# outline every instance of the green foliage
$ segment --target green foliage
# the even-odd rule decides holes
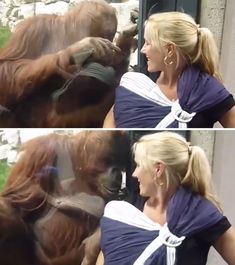
[[[7,27],[0,26],[0,47],[1,49],[9,38],[11,34],[11,32],[9,28]]]
[[[5,183],[7,175],[8,175],[10,168],[5,161],[0,161],[0,191],[1,191]]]

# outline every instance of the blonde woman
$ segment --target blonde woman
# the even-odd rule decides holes
[[[145,75],[141,73],[129,72],[124,75],[121,80],[120,85],[116,90],[116,95],[115,104],[106,117],[104,123],[104,127],[134,128],[160,128],[173,127],[208,128],[213,127],[214,123],[219,121],[223,127],[235,127],[235,110],[233,97],[223,86],[218,64],[218,51],[212,33],[208,28],[204,28],[197,25],[193,18],[185,13],[175,12],[169,12],[151,15],[145,23],[145,30],[144,34],[145,42],[141,52],[146,55],[147,61],[148,72],[158,72],[157,80],[153,81]]]
[[[223,214],[212,188],[210,166],[203,150],[197,146],[190,146],[182,136],[172,132],[161,132],[144,136],[134,145],[136,168],[133,175],[139,181],[140,195],[146,198],[142,211],[125,201],[110,201],[105,208],[104,216],[101,220],[101,245],[103,256],[99,255],[99,264],[103,264],[102,258],[106,265],[132,264],[137,265],[206,265],[209,248],[213,246],[229,265],[235,265],[235,232],[228,220]]]

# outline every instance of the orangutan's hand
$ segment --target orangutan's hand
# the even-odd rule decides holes
[[[71,73],[80,69],[84,63],[90,61],[107,64],[113,61],[113,59],[118,57],[121,52],[120,48],[116,46],[110,41],[106,39],[98,37],[87,37],[73,44],[64,50],[58,51],[57,56],[56,64],[57,72],[59,68],[61,74],[61,69],[66,72]]]
[[[130,38],[132,38],[136,36],[138,32],[138,28],[137,24],[130,24],[126,26],[120,33],[121,34],[125,37]]]
[[[135,8],[131,10],[130,15],[130,21],[134,24],[138,24],[139,13],[139,9],[137,8]]]
[[[122,33],[125,37],[129,37],[131,38],[135,37],[138,33],[138,21],[139,13],[138,8],[134,8],[130,13],[130,23],[128,25],[124,27],[120,33],[121,35]]]
[[[74,58],[76,65],[82,65],[89,57],[93,61],[99,60],[100,59],[104,57],[108,58],[113,56],[114,52],[115,54],[120,52],[120,48],[119,48],[113,44],[113,43],[106,39],[97,37],[88,37],[74,44],[69,47],[70,53]]]
[[[137,23],[138,17],[138,10],[136,9],[137,10],[132,10],[132,11],[130,15],[130,23],[121,30],[123,31],[120,31],[118,36],[116,40],[116,45],[122,49],[124,55],[129,57],[130,53],[131,52],[135,51],[138,45],[137,41],[138,27]]]

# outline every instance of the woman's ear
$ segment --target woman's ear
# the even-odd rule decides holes
[[[168,43],[167,45],[163,46],[163,52],[164,56],[168,58],[168,59],[172,58],[172,55],[173,57],[176,51],[174,44],[172,44]]]
[[[169,58],[173,56],[175,53],[175,46],[172,44],[167,44],[166,47],[166,56],[170,57]]]
[[[163,162],[160,161],[156,163],[155,166],[155,176],[158,178],[160,178],[165,171],[166,166],[165,165]]]

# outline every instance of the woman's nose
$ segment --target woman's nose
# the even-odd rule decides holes
[[[132,177],[135,178],[137,178],[136,173],[136,167],[133,173],[132,172]]]
[[[146,53],[145,48],[145,44],[144,44],[141,49],[140,52],[144,54]]]

